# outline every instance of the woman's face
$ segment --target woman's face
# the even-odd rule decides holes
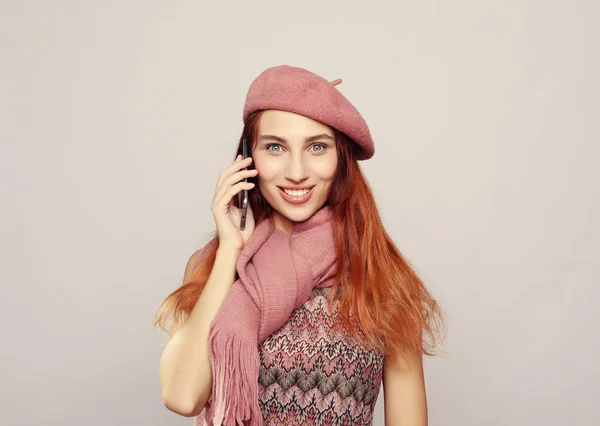
[[[276,228],[290,234],[295,222],[305,221],[323,206],[327,199],[336,170],[338,160],[333,130],[328,126],[304,116],[279,110],[268,110],[263,113],[260,119],[257,138],[252,151],[254,166],[258,171],[258,185],[264,197],[273,209],[274,224]]]

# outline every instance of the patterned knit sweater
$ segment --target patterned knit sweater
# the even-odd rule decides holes
[[[263,414],[265,426],[285,425],[290,426],[301,425],[305,426],[372,425],[374,407],[381,387],[384,355],[374,347],[363,346],[339,326],[339,303],[331,304],[332,288],[314,288],[306,303],[294,311],[287,322],[259,346],[260,367],[259,380],[259,405]]]

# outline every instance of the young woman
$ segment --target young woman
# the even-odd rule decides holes
[[[191,256],[185,268],[183,284],[160,305],[155,324],[164,329],[168,318],[173,318],[170,338],[160,361],[160,381],[165,407],[184,416],[195,417],[195,424],[304,425],[370,425],[380,388],[383,382],[386,425],[419,426],[427,425],[427,406],[421,355],[432,355],[443,327],[441,309],[384,230],[370,188],[357,162],[371,158],[375,149],[368,127],[356,109],[335,87],[341,80],[330,82],[300,67],[279,66],[267,69],[251,84],[244,110],[244,127],[234,162],[219,174],[211,207],[217,230],[215,238]],[[238,194],[248,189],[249,203],[246,227],[241,231]],[[242,159],[242,142],[250,140],[251,158]]]

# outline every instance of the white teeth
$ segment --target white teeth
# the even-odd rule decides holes
[[[284,189],[284,192],[289,195],[296,197],[302,196],[308,193],[310,191],[308,190],[292,190]]]

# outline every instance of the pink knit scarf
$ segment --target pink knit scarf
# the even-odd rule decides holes
[[[213,377],[212,393],[205,408],[195,419],[194,425],[224,426],[237,425],[259,426],[263,424],[263,417],[258,404],[259,344],[285,324],[293,311],[304,304],[315,287],[327,287],[333,285],[336,271],[336,252],[330,206],[325,206],[304,222],[296,223],[291,236],[274,228],[271,218],[260,222],[238,258],[236,265],[239,277],[230,289],[211,326],[209,340]]]

